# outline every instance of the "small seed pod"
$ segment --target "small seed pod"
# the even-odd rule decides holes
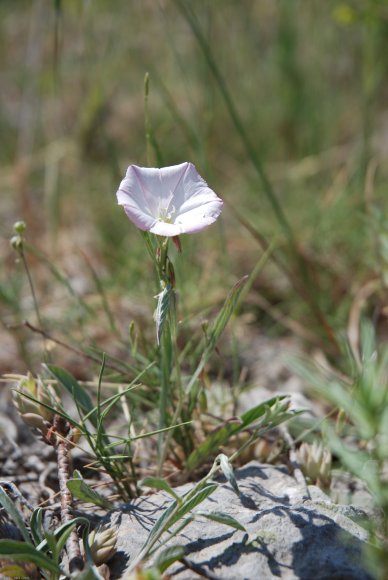
[[[17,235],[12,236],[10,240],[10,244],[13,249],[17,251],[21,251],[23,247],[23,240],[22,236],[21,236],[17,234]]]
[[[98,566],[108,561],[116,552],[117,530],[116,528],[102,528],[104,527],[93,530],[90,534],[88,539],[94,563]]]
[[[25,423],[31,427],[38,429],[43,432],[47,431],[47,427],[46,427],[44,419],[39,415],[35,413],[23,413],[22,412],[21,417]]]

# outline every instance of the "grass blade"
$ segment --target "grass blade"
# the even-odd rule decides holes
[[[200,361],[189,383],[186,388],[186,392],[189,393],[193,388],[200,374],[214,350],[218,341],[235,309],[241,292],[244,285],[248,279],[248,276],[243,276],[234,286],[229,293],[222,308],[217,317],[209,336],[208,343],[203,353]]]
[[[72,396],[75,402],[84,413],[89,413],[88,418],[95,428],[97,425],[97,419],[94,413],[90,412],[95,408],[90,397],[84,389],[72,375],[60,367],[49,364],[45,364],[44,366],[52,377],[56,379]]]
[[[34,540],[35,544],[39,544],[43,538],[42,534],[43,508],[39,507],[39,508],[35,509],[31,516],[30,523],[31,534]]]

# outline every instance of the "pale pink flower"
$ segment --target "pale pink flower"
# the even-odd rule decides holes
[[[162,236],[176,236],[186,233],[195,233],[212,224],[219,216],[222,210],[223,202],[208,186],[198,173],[192,163],[186,162],[175,166],[160,168],[144,168],[133,165],[129,166],[117,192],[118,203],[123,206],[128,218],[140,229]]]

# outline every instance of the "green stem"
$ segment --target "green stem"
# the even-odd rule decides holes
[[[160,359],[161,381],[160,389],[159,412],[159,429],[164,429],[167,425],[168,404],[171,394],[171,337],[168,331],[168,323],[162,333],[160,351]],[[165,441],[165,432],[160,432],[158,440],[158,472],[160,475],[166,454]]]
[[[27,277],[32,297],[36,316],[39,326],[43,329],[43,325],[38,302],[36,295],[32,278],[26,257],[22,246],[22,248],[19,251],[23,264]],[[48,362],[49,358],[49,353],[47,349],[46,342],[45,338],[43,338],[43,346],[45,358]]]
[[[38,323],[41,328],[43,328],[43,325],[41,317],[38,303],[34,287],[31,274],[29,268],[25,255],[24,250],[20,248],[20,254],[23,264],[27,277],[32,297],[35,311]]]
[[[173,295],[172,304],[169,315],[169,322],[168,327],[170,331],[172,355],[171,368],[174,367],[175,373],[175,389],[177,393],[178,401],[171,421],[171,425],[175,425],[180,417],[182,421],[183,419],[181,416],[184,398],[183,397],[184,393],[182,384],[180,363],[179,362],[179,352],[177,342],[177,332],[176,309],[175,295]],[[159,462],[161,466],[163,464],[173,435],[173,430],[169,430],[164,434],[160,434],[165,436],[164,443],[159,451]]]
[[[169,311],[166,323],[161,331],[160,344],[160,378],[161,376],[159,407],[159,429],[163,429],[167,427],[168,411],[168,403],[171,397],[171,378],[173,350],[171,331],[171,310],[169,305]],[[169,238],[163,238],[157,237],[158,253],[155,263],[159,280],[159,287],[164,288],[169,282],[167,269],[168,267],[168,250]],[[165,432],[160,432],[158,439],[158,472],[160,475],[166,455],[165,436]]]

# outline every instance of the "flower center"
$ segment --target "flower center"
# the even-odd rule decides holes
[[[175,207],[171,202],[173,197],[173,193],[171,192],[169,197],[162,206],[162,203],[159,204],[158,216],[158,220],[167,223],[172,223],[176,212],[176,208]]]

